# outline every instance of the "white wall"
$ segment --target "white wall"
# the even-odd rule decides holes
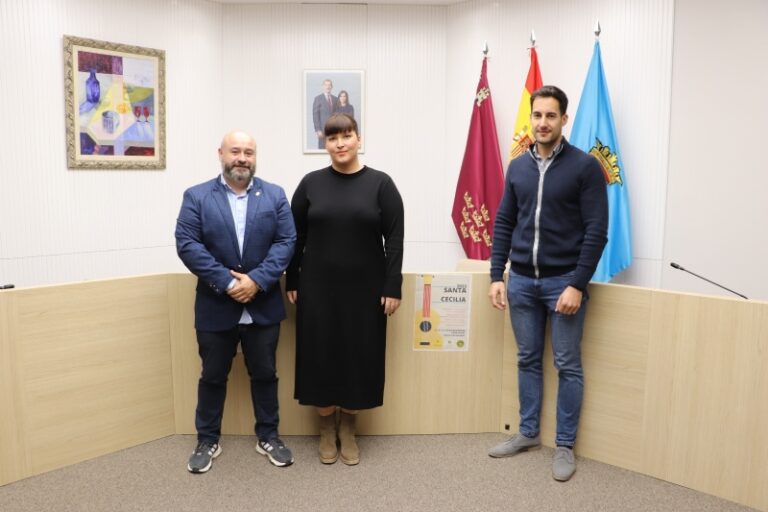
[[[21,286],[180,270],[173,245],[173,228],[183,189],[217,174],[216,147],[225,129],[240,128],[253,132],[259,144],[258,173],[284,186],[290,196],[303,173],[327,165],[327,156],[302,154],[302,69],[362,69],[366,71],[365,162],[392,174],[407,204],[405,271],[450,271],[462,254],[449,215],[464,147],[484,41],[490,45],[489,76],[504,160],[529,62],[526,49],[531,28],[535,33],[544,82],[561,86],[571,98],[570,114],[574,116],[592,52],[594,22],[600,18],[602,50],[631,199],[635,263],[618,278],[619,282],[691,290],[693,278],[667,273],[669,257],[738,288],[738,272],[752,276],[768,245],[754,220],[742,228],[739,219],[765,219],[759,195],[757,164],[741,166],[752,173],[747,180],[728,179],[730,193],[722,194],[726,152],[702,151],[710,133],[730,129],[731,88],[743,82],[764,90],[765,74],[753,63],[765,60],[766,37],[759,35],[767,5],[760,0],[739,0],[725,7],[684,0],[600,0],[539,2],[475,0],[451,6],[356,5],[222,5],[201,0],[137,1],[128,9],[116,0],[0,0],[0,117],[14,122],[0,124],[0,191],[0,280]],[[166,49],[168,166],[166,171],[68,171],[65,164],[61,39],[65,34]],[[703,243],[713,224],[739,256],[722,243],[719,253]],[[744,27],[733,39],[724,37],[722,20],[731,17]],[[704,252],[713,264],[732,261],[725,276],[702,259]],[[705,198],[731,199],[724,208],[715,208]],[[748,121],[750,137],[756,137],[759,114]],[[767,296],[753,279],[751,295]]]
[[[663,248],[663,229],[667,175],[668,129],[672,51],[673,1],[669,0],[630,1],[588,0],[581,1],[555,0],[544,2],[499,2],[479,0],[460,4],[449,9],[448,48],[449,124],[458,128],[448,133],[449,162],[461,162],[470,112],[469,101],[475,89],[480,65],[480,46],[487,39],[490,49],[489,78],[493,96],[502,157],[507,158],[517,110],[529,65],[528,47],[531,30],[535,32],[543,83],[558,85],[568,94],[571,121],[564,131],[567,137],[577,109],[593,50],[595,21],[599,19],[602,29],[600,37],[604,67],[610,92],[632,211],[634,261],[630,268],[616,277],[614,281],[653,287],[658,286]],[[458,165],[452,165],[448,180],[454,182],[458,173]]]
[[[456,179],[446,179],[445,123],[446,9],[442,7],[422,7],[375,5],[292,5],[228,5],[224,18],[224,67],[228,76],[238,76],[224,84],[225,118],[230,126],[244,126],[255,134],[259,147],[259,174],[266,179],[281,184],[290,197],[304,174],[329,164],[327,155],[302,155],[302,82],[304,69],[363,69],[365,73],[364,163],[389,173],[396,182],[406,205],[405,270],[453,270],[461,253],[449,218]]]
[[[189,175],[203,163],[216,164],[215,149],[223,129],[221,67],[222,5],[200,0],[134,1],[129,4],[116,0],[0,0],[0,139],[0,282],[26,286],[180,270],[173,246],[173,231],[183,189],[190,184]],[[63,34],[162,49],[166,50],[167,140],[167,169],[163,171],[69,171],[66,167],[63,78]]]
[[[506,161],[516,111],[529,63],[526,47],[531,28],[536,30],[544,82],[561,85],[571,97],[570,114],[575,115],[594,44],[593,27],[598,16],[601,20],[603,53],[615,112],[632,203],[647,205],[635,219],[635,265],[620,278],[628,282],[657,287],[661,266],[672,49],[672,1],[620,2],[601,0],[580,3],[577,9],[570,0],[536,3],[481,0],[445,7],[361,5],[232,5],[225,7],[224,69],[238,77],[225,83],[225,118],[230,126],[245,126],[256,134],[259,144],[260,175],[284,185],[290,195],[304,173],[327,164],[326,155],[301,155],[301,87],[302,69],[366,69],[365,162],[392,175],[405,198],[406,210],[405,270],[451,271],[463,254],[449,215],[465,146],[470,114],[480,69],[482,43],[487,40],[491,49],[489,77],[493,94],[502,155]]]
[[[764,0],[734,0],[727,3],[677,0],[675,8],[675,39],[668,191],[662,287],[709,294],[731,295],[712,285],[669,267],[669,262],[674,262],[751,298],[768,300],[768,198],[768,167],[762,154],[768,110],[768,73],[765,68],[768,61],[768,3]]]

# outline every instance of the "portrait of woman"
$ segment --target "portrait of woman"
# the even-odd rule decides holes
[[[355,117],[355,113],[354,106],[349,103],[349,93],[345,90],[341,90],[338,95],[338,100],[335,112],[347,114],[353,118]]]
[[[324,133],[331,165],[309,173],[302,179],[292,198],[292,209],[298,237],[293,259],[287,271],[286,290],[288,301],[296,306],[296,350],[295,397],[300,404],[315,407],[319,417],[320,433],[319,456],[324,464],[334,463],[340,457],[343,463],[354,466],[360,459],[355,433],[356,416],[358,411],[383,405],[387,317],[397,310],[401,298],[404,216],[402,199],[392,179],[385,173],[359,163],[358,154],[361,141],[356,121],[349,114],[335,113],[325,122]]]

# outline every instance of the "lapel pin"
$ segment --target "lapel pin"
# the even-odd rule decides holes
[[[257,197],[261,195],[261,191],[259,190],[257,191],[256,191],[254,195]]]

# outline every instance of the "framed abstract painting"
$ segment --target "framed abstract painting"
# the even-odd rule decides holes
[[[64,36],[64,51],[67,161],[69,169],[164,169],[166,165],[165,130],[165,51],[68,36]]]

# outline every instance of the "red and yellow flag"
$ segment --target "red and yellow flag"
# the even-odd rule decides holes
[[[530,100],[532,93],[543,86],[536,49],[531,47],[530,52],[531,62],[518,110],[510,153],[510,160],[526,152],[533,141],[533,136],[530,124],[531,111]]]

